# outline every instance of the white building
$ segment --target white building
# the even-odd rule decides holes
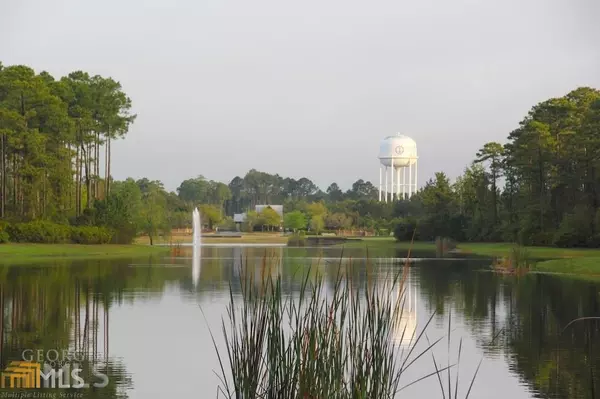
[[[283,205],[255,205],[255,213],[260,213],[264,210],[268,208],[272,209],[281,217],[281,221],[283,221]],[[239,230],[240,225],[245,222],[247,217],[247,213],[240,213],[235,215],[234,213],[233,220]]]

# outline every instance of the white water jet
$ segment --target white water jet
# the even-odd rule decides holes
[[[196,207],[193,212],[193,232],[192,230],[193,238],[193,252],[192,273],[192,277],[194,286],[197,286],[199,281],[201,265],[201,222],[200,213]]]
[[[194,248],[201,245],[201,220],[200,213],[197,207],[193,211],[193,244]]]

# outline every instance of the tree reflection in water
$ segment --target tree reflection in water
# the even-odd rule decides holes
[[[91,358],[106,358],[110,382],[107,388],[85,390],[84,397],[95,398],[125,397],[133,381],[123,362],[111,357],[109,333],[111,309],[119,306],[162,296],[169,286],[178,286],[177,296],[187,292],[198,298],[228,294],[231,287],[235,296],[241,293],[240,274],[262,270],[274,276],[282,274],[283,289],[293,295],[301,287],[303,274],[299,270],[307,267],[325,277],[330,290],[337,276],[330,271],[340,265],[341,251],[313,249],[251,248],[228,248],[204,247],[202,253],[202,265],[197,276],[193,275],[191,253],[169,259],[144,259],[117,261],[58,262],[42,266],[0,266],[0,358],[3,369],[10,360],[18,360],[25,349],[67,349],[84,351]],[[575,323],[562,332],[570,321],[579,317],[600,316],[599,284],[534,274],[518,278],[477,271],[486,261],[440,261],[417,262],[411,271],[412,285],[418,286],[417,297],[423,314],[435,313],[442,323],[452,308],[452,315],[463,318],[472,337],[486,356],[504,357],[510,368],[543,398],[595,398],[599,380],[600,352],[598,344],[600,321],[588,320]],[[352,275],[353,289],[365,289],[369,281],[398,266],[393,262],[372,267],[359,253],[346,252],[341,271]],[[264,268],[262,264],[265,255],[272,260],[269,268]]]
[[[419,280],[422,294],[441,319],[450,308],[461,313],[481,348],[488,354],[501,354],[507,359],[512,370],[525,379],[542,397],[555,398],[596,398],[599,381],[600,349],[598,344],[600,321],[590,320],[573,323],[563,332],[564,327],[577,318],[585,316],[600,316],[600,284],[547,275],[533,274],[522,277],[501,276],[488,272],[476,271],[482,263],[457,261],[438,266],[430,265],[419,268]]]

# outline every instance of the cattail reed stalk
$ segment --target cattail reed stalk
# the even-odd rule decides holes
[[[310,282],[310,269],[303,278],[298,298],[283,295],[280,275],[275,279],[265,271],[267,263],[266,253],[262,263],[260,288],[255,287],[254,280],[241,273],[242,299],[237,301],[231,289],[227,317],[222,323],[222,330],[226,343],[227,359],[223,358],[213,338],[221,370],[219,394],[229,398],[243,399],[354,398],[394,398],[403,389],[423,379],[437,375],[450,367],[440,369],[436,366],[436,371],[401,387],[399,378],[418,359],[433,348],[442,337],[419,352],[416,348],[434,316],[429,318],[422,331],[417,337],[411,336],[407,355],[398,356],[398,348],[391,336],[398,333],[398,327],[404,308],[404,288],[408,280],[409,257],[391,280],[393,285],[378,293],[376,279],[367,278],[365,289],[360,290],[353,280],[352,261],[345,267],[346,272],[342,274],[343,256],[340,260],[334,286],[329,294],[323,295],[324,282],[319,274]],[[402,295],[396,302],[393,298],[395,289],[399,289]],[[406,327],[400,333],[400,342],[404,341]],[[368,268],[374,267],[368,258]],[[226,372],[225,360],[230,364]]]

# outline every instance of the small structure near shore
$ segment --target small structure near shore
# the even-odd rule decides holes
[[[258,215],[266,209],[269,208],[275,211],[280,217],[280,223],[283,224],[283,218],[284,214],[283,205],[270,205],[256,205],[254,210]],[[241,226],[247,219],[247,213],[233,214],[233,220],[236,226],[236,230],[239,231],[241,230]]]

